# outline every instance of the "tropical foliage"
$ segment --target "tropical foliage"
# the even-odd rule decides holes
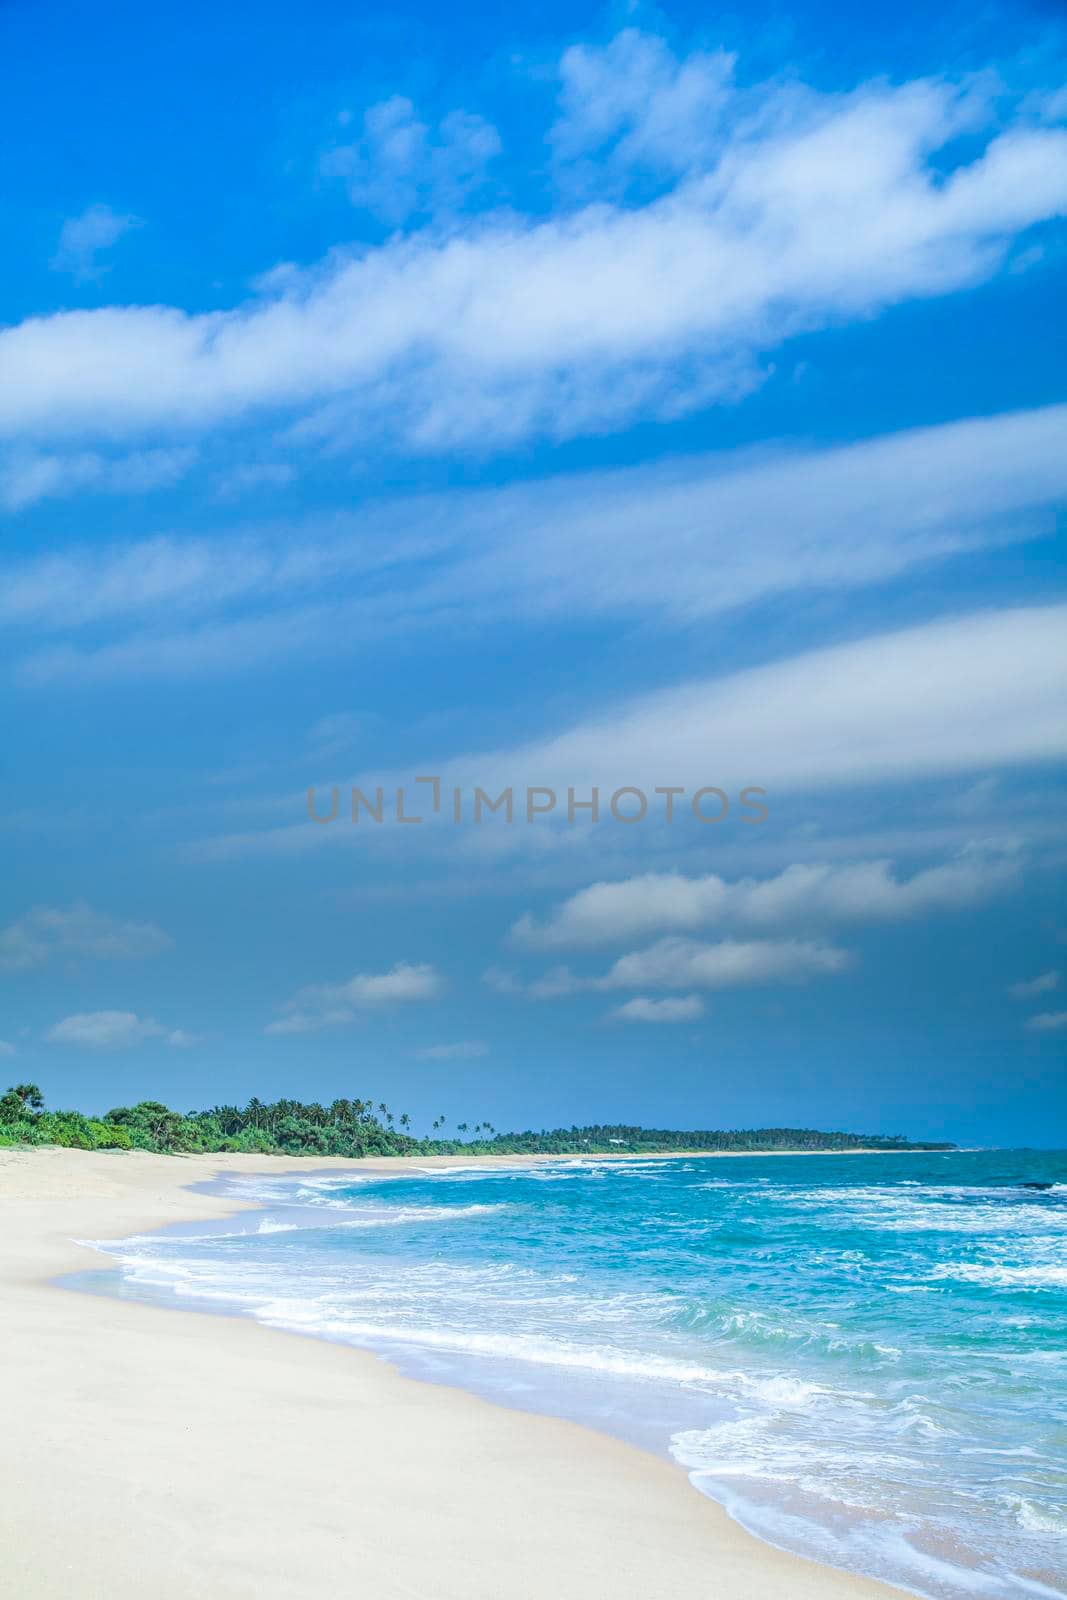
[[[413,1137],[407,1113],[395,1117],[384,1102],[339,1098],[326,1105],[283,1099],[268,1103],[253,1097],[245,1106],[223,1105],[183,1114],[151,1099],[94,1117],[70,1110],[49,1111],[37,1085],[24,1083],[10,1087],[0,1099],[0,1144],[53,1145],[91,1149],[136,1149],[175,1154],[238,1151],[254,1153],[344,1157],[444,1154],[542,1154],[637,1153],[669,1150],[757,1152],[782,1150],[915,1149],[951,1149],[951,1144],[912,1143],[901,1136],[886,1137],[786,1128],[728,1131],[649,1129],[626,1125],[600,1125],[498,1134],[489,1122],[457,1124],[457,1139],[444,1136],[447,1119],[442,1113],[432,1122],[433,1138]]]

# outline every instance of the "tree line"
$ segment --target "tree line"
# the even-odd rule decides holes
[[[455,1135],[445,1136],[448,1119],[442,1114],[432,1121],[432,1137],[413,1136],[409,1114],[395,1115],[384,1102],[339,1097],[326,1105],[283,1099],[268,1103],[253,1097],[243,1107],[224,1105],[182,1114],[153,1099],[114,1108],[97,1118],[72,1110],[48,1110],[38,1085],[25,1083],[12,1086],[0,1098],[0,1145],[48,1145],[86,1149],[140,1150],[178,1154],[235,1152],[344,1157],[456,1154],[493,1155],[520,1154],[567,1155],[680,1151],[706,1152],[835,1151],[863,1148],[881,1150],[951,1150],[953,1144],[910,1141],[902,1135],[879,1136],[789,1128],[737,1130],[648,1129],[630,1125],[601,1125],[501,1133],[488,1122],[455,1124]]]

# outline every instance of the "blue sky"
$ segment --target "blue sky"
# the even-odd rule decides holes
[[[42,3],[0,9],[4,193],[0,354],[0,647],[5,737],[0,762],[0,1067],[86,1109],[149,1095],[186,1107],[247,1096],[369,1094],[413,1115],[523,1126],[616,1119],[674,1126],[821,1125],[991,1143],[1054,1143],[1062,1125],[1067,1004],[1065,773],[1067,407],[1062,310],[1067,269],[1067,30],[1059,7],[746,7],[743,14],[652,8],[391,8],[385,21],[330,4],[72,8]],[[514,792],[516,819],[473,820],[475,788]],[[352,790],[382,787],[384,822],[349,820]],[[642,821],[616,821],[609,800],[623,787],[649,796]],[[727,796],[719,823],[692,814],[700,788]],[[552,790],[553,810],[526,821],[527,790]],[[338,787],[337,821],[308,820],[308,787],[324,810]],[[740,804],[744,788],[765,790],[761,823]],[[598,789],[601,816],[566,812]]]

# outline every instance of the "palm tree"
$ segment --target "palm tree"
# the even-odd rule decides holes
[[[399,1123],[402,1128],[406,1130],[410,1125],[410,1118],[408,1114],[404,1112],[399,1119]]]
[[[16,1084],[11,1091],[20,1101],[24,1109],[31,1111],[41,1111],[44,1106],[44,1098],[42,1092],[36,1084],[28,1083]]]
[[[224,1135],[229,1136],[240,1130],[242,1123],[242,1115],[239,1108],[234,1105],[223,1105],[214,1107],[212,1113],[217,1119]]]

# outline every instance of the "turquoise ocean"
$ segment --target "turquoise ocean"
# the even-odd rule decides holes
[[[507,1405],[574,1418],[672,1457],[695,1484],[759,1537],[831,1564],[881,1577],[935,1600],[1067,1594],[1067,1153],[986,1151],[942,1154],[555,1161],[534,1167],[431,1169],[383,1179],[319,1174],[229,1179],[221,1187],[257,1207],[231,1220],[95,1244],[117,1261],[95,1288],[202,1310],[239,1311],[265,1324],[374,1349],[414,1376],[464,1386]]]

